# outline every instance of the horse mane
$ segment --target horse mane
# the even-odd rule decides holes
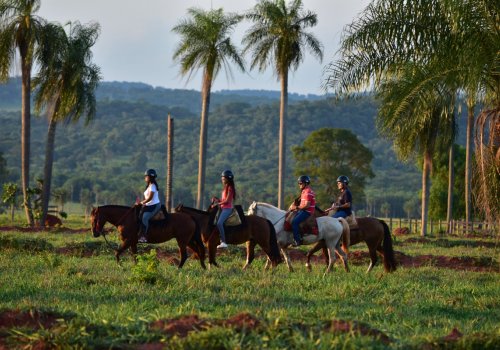
[[[114,208],[119,209],[131,209],[131,207],[120,205],[105,205],[101,206],[98,208],[112,209],[116,209]]]
[[[202,210],[186,206],[183,205],[182,207],[186,209],[194,212],[197,213],[204,215],[209,215],[209,212]]]

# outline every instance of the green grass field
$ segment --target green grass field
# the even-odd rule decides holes
[[[323,278],[324,264],[315,262],[312,273],[307,272],[302,261],[295,261],[296,272],[290,274],[283,263],[274,271],[264,271],[264,257],[257,258],[247,271],[241,271],[245,258],[243,247],[232,247],[217,257],[221,267],[203,271],[197,260],[189,259],[182,270],[178,270],[172,257],[178,257],[175,240],[159,246],[140,245],[141,260],[135,265],[129,253],[124,255],[120,267],[102,238],[94,239],[89,231],[77,233],[62,229],[45,232],[22,232],[4,229],[0,234],[0,348],[20,348],[213,349],[286,349],[353,349],[357,348],[390,349],[431,349],[435,348],[500,349],[500,284],[498,242],[496,238],[428,237],[422,241],[418,236],[398,237],[394,243],[394,249],[408,257],[427,256],[426,262],[418,267],[401,266],[392,274],[384,273],[381,264],[367,275],[368,258],[351,260],[351,272],[346,274],[338,263],[332,273]],[[440,266],[438,257],[470,259],[471,269]],[[82,218],[70,218],[67,225],[72,228],[85,227]],[[351,252],[366,251],[366,247],[361,244],[351,247]],[[181,331],[181,321],[188,325],[189,333]],[[456,328],[462,335],[446,337]],[[117,244],[117,236],[111,234],[111,244]],[[148,255],[151,249],[157,249],[159,254]]]

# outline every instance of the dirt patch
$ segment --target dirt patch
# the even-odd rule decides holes
[[[12,310],[7,310],[0,313],[0,328],[16,328],[25,327],[33,329],[46,328],[50,328],[54,326],[57,322],[57,320],[62,318],[61,315],[51,312],[43,312],[35,310],[26,311]]]
[[[391,343],[391,339],[387,335],[381,331],[371,327],[367,324],[361,322],[353,321],[337,320],[333,320],[325,325],[324,330],[335,333],[349,333],[353,332],[365,336],[370,336],[380,340],[382,342],[387,345],[387,344]]]
[[[187,316],[183,316],[178,318],[162,320],[158,320],[152,323],[150,327],[155,330],[158,330],[170,335],[176,335],[180,337],[186,337],[189,332],[195,331],[199,331],[210,327],[210,323],[206,320],[201,319],[196,315],[189,315]]]
[[[411,233],[409,228],[407,227],[400,227],[393,230],[393,234],[396,236],[400,236],[409,235]]]
[[[52,227],[34,227],[12,226],[0,226],[0,232],[6,232],[11,231],[31,233],[49,232],[54,233],[73,233],[77,234],[82,233],[88,233],[90,229],[88,228],[81,228],[75,229],[67,228],[62,226]]]
[[[415,267],[430,266],[459,270],[482,272],[500,272],[498,263],[489,258],[485,259],[473,257],[454,257],[430,255],[410,256],[406,255],[403,253],[396,251],[395,253],[396,259],[400,265],[407,267]]]
[[[259,327],[261,323],[256,317],[248,313],[240,313],[228,319],[222,320],[201,319],[196,315],[191,315],[183,316],[178,318],[162,320],[158,320],[149,325],[152,329],[161,331],[169,335],[176,335],[180,337],[186,337],[189,332],[205,330],[212,327],[219,326],[233,328],[239,331],[248,330],[253,330]]]
[[[429,244],[441,247],[458,247],[456,246],[465,247],[475,247],[494,248],[498,246],[497,242],[486,241],[475,239],[471,239],[451,240],[443,238],[435,239],[430,239],[423,237],[419,237],[417,238],[410,238],[403,241],[397,242],[398,245],[419,244]]]

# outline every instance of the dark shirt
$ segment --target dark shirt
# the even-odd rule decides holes
[[[352,214],[352,195],[350,190],[347,186],[342,193],[341,192],[337,199],[336,204],[338,205],[342,205],[346,203],[350,203],[350,207],[348,208],[341,208],[337,210],[340,211],[344,211],[348,217]]]

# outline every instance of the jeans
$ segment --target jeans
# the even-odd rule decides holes
[[[220,236],[220,240],[225,243],[226,243],[224,227],[224,223],[229,216],[231,215],[233,208],[223,208],[220,213],[219,216],[217,223],[217,227],[219,231]]]
[[[159,204],[148,206],[144,206],[142,209],[142,223],[144,227],[144,233],[145,235],[148,231],[149,224],[149,220],[160,211],[161,207],[161,203],[157,203]]]
[[[346,212],[342,210],[340,210],[336,212],[333,216],[333,218],[346,218],[348,216]]]
[[[300,210],[297,214],[292,221],[292,227],[293,231],[294,239],[297,243],[302,241],[299,228],[299,224],[304,221],[311,215],[310,213],[303,210]]]

